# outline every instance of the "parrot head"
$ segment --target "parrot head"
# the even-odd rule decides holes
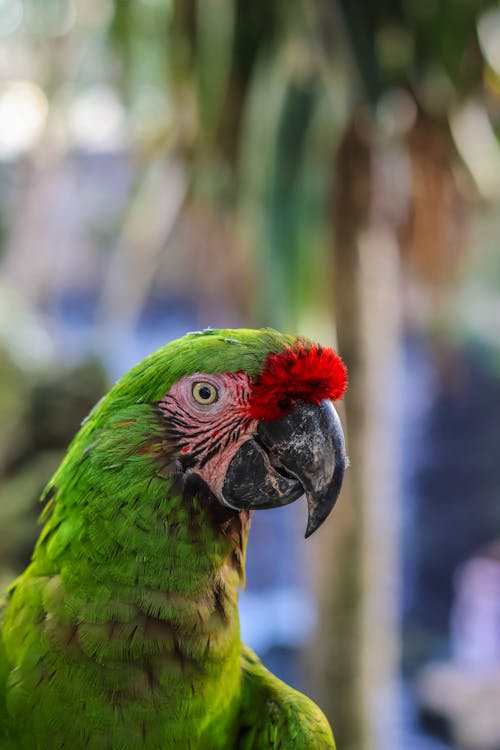
[[[134,382],[134,392],[154,405],[163,430],[163,448],[171,465],[173,460],[182,476],[201,479],[220,504],[237,511],[271,508],[291,503],[305,494],[308,506],[307,538],[324,522],[338,498],[347,464],[343,431],[332,401],[341,397],[347,385],[346,367],[333,349],[266,329],[210,330],[189,334],[165,346],[134,368],[116,388],[130,395],[129,383]]]

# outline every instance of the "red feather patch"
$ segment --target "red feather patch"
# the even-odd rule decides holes
[[[339,400],[347,387],[347,369],[341,358],[330,348],[324,348],[319,345],[300,342],[278,354],[272,354],[267,357],[263,370],[255,381],[250,398],[249,411],[251,418],[269,420],[281,418],[292,408],[295,400],[302,400],[308,403],[319,403],[324,399]]]

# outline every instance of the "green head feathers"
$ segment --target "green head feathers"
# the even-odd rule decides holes
[[[251,377],[256,376],[261,370],[268,355],[279,352],[293,345],[297,338],[269,329],[256,330],[250,329],[209,329],[199,332],[189,333],[180,338],[168,343],[147,357],[128,372],[115,386],[109,394],[109,400],[120,399],[154,402],[160,399],[176,381],[195,372],[214,373],[244,371]]]

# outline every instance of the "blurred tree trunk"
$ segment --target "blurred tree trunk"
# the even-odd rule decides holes
[[[406,280],[410,292],[405,300],[405,312],[409,320],[419,325],[426,324],[433,326],[447,324],[447,319],[455,314],[450,305],[467,242],[470,217],[471,201],[476,195],[472,182],[461,165],[449,129],[448,121],[442,117],[432,117],[420,110],[408,139],[409,156],[411,164],[411,201],[407,220],[401,228],[401,241]]]
[[[398,465],[397,448],[399,423],[397,386],[401,312],[400,308],[399,257],[391,213],[381,195],[386,189],[376,167],[379,147],[359,134],[354,123],[350,123],[339,149],[335,167],[335,185],[331,209],[333,231],[335,320],[338,332],[338,347],[349,368],[350,385],[345,400],[348,447],[351,465],[335,521],[319,537],[315,552],[320,613],[320,632],[312,658],[313,692],[332,721],[339,746],[344,750],[397,747],[393,737],[398,709],[395,688],[399,655],[398,598]]]
[[[369,149],[352,129],[345,137],[339,149],[335,171],[337,182],[343,189],[336,189],[332,212],[334,232],[336,321],[339,336],[338,347],[349,368],[349,397],[345,399],[348,428],[348,450],[353,468],[348,472],[341,502],[336,513],[335,523],[326,526],[318,537],[314,548],[319,610],[319,630],[312,655],[312,690],[332,722],[339,747],[349,750],[362,747],[363,711],[361,703],[360,657],[362,587],[361,569],[362,547],[360,444],[357,437],[363,434],[365,418],[360,373],[360,346],[361,326],[360,309],[358,234],[368,221],[370,162]]]
[[[351,465],[342,499],[334,521],[319,534],[314,553],[320,612],[320,630],[311,663],[313,677],[312,692],[333,722],[339,746],[344,750],[398,748],[398,684],[401,653],[399,546],[401,530],[399,490],[402,395],[400,388],[402,337],[405,322],[445,322],[450,312],[449,300],[466,233],[468,206],[456,177],[456,156],[450,136],[440,119],[419,114],[410,132],[398,138],[383,139],[367,126],[360,130],[354,118],[347,127],[336,156],[331,210],[334,266],[334,310],[339,349],[348,366],[350,383],[344,402]]]

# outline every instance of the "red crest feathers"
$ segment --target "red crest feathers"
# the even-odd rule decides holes
[[[302,400],[308,403],[318,403],[324,399],[339,400],[347,387],[347,370],[343,361],[332,348],[324,348],[319,345],[300,342],[280,353],[268,355],[262,372],[257,377],[252,389],[249,408],[250,416],[255,419],[273,420],[283,416],[293,407],[294,400]]]

